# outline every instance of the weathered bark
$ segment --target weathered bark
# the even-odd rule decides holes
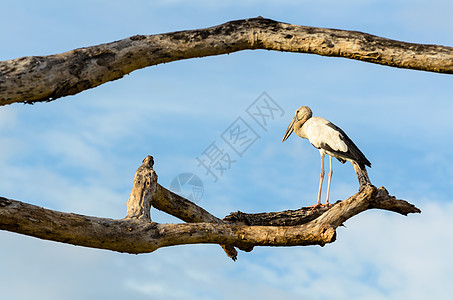
[[[259,49],[316,54],[320,55],[342,57],[395,67],[453,74],[453,47],[409,43],[387,39],[361,32],[301,26],[283,23],[260,17],[234,21],[208,28],[153,35],[138,35],[110,43],[72,50],[64,53],[46,56],[31,56],[0,62],[0,105],[22,102],[31,103],[42,101],[50,101],[64,96],[77,94],[82,91],[122,77],[137,69],[168,62],[191,58],[225,54],[243,50]]]
[[[410,213],[420,213],[419,209],[407,202],[390,196],[386,190],[369,185],[364,187],[356,194],[343,201],[338,202],[326,208],[319,209],[303,208],[299,210],[274,213],[250,214],[234,213],[223,220],[220,220],[192,202],[174,194],[157,184],[157,176],[152,168],[153,157],[148,156],[138,169],[134,178],[134,185],[128,202],[127,217],[120,220],[108,219],[54,211],[17,201],[0,197],[0,229],[19,233],[45,239],[83,246],[130,253],[148,253],[162,247],[186,244],[207,243],[226,245],[228,249],[235,251],[233,245],[245,251],[251,251],[254,246],[279,246],[324,245],[336,240],[336,228],[355,215],[371,208],[378,208],[397,212],[406,215]],[[159,224],[151,221],[149,210],[150,205],[186,221],[197,223],[171,224]],[[231,253],[227,252],[231,258]]]
[[[153,169],[154,161],[151,156],[147,156],[143,161],[142,165],[138,169],[135,174],[133,187],[129,198],[127,202],[127,214],[126,219],[138,219],[144,222],[151,222],[150,210],[151,206],[168,213],[186,222],[193,223],[201,222],[218,223],[224,223],[222,221],[200,207],[178,195],[177,195],[157,184],[157,175]],[[228,256],[234,260],[237,260],[237,251],[232,245],[221,245]]]
[[[133,187],[127,202],[127,212],[126,219],[138,219],[146,222],[151,220],[150,211],[152,203],[152,199],[157,189],[157,175],[152,168],[154,163],[152,156],[148,156],[143,160],[142,164],[135,173]]]

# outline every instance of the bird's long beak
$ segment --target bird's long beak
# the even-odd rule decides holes
[[[283,143],[289,136],[290,136],[294,129],[294,124],[296,121],[296,115],[292,120],[286,131],[284,136],[282,140]]]

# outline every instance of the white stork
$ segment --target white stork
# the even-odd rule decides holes
[[[325,205],[329,205],[329,201],[330,185],[333,172],[332,169],[332,157],[336,157],[343,164],[347,161],[351,162],[359,180],[360,186],[371,184],[365,166],[371,167],[371,164],[365,156],[347,135],[344,131],[327,120],[320,117],[312,117],[312,112],[310,108],[306,106],[301,106],[296,112],[294,117],[291,122],[286,131],[282,141],[283,142],[290,136],[293,131],[299,136],[303,138],[308,139],[313,146],[319,149],[321,157],[321,171],[317,203],[314,207],[321,207],[321,192],[324,175],[324,160],[325,154],[329,155],[330,170],[328,175],[327,196]]]

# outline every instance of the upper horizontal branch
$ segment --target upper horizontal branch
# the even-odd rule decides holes
[[[191,58],[225,54],[248,49],[262,49],[342,57],[395,67],[453,74],[453,47],[408,43],[388,39],[360,32],[293,25],[259,17],[235,21],[208,28],[153,35],[140,35],[109,43],[78,49],[55,55],[26,57],[0,62],[0,105],[22,102],[31,103],[41,101],[50,101],[64,96],[76,94],[82,91],[122,77],[135,70],[162,63]]]

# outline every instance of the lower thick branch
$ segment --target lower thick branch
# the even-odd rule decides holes
[[[152,252],[161,247],[188,244],[202,243],[229,244],[239,245],[245,248],[251,246],[285,246],[323,244],[333,241],[334,235],[334,229],[320,231],[312,225],[305,225],[285,227],[275,226],[249,226],[229,224],[198,223],[186,224],[160,224],[152,222],[146,223],[136,219],[129,219],[117,220],[93,217],[55,211],[13,200],[0,197],[0,229],[48,240],[89,247],[136,254]]]
[[[255,246],[286,246],[323,245],[335,241],[336,236],[335,229],[348,219],[368,209],[375,208],[384,209],[404,214],[421,212],[418,208],[403,200],[399,200],[389,194],[383,187],[365,186],[356,194],[343,201],[338,202],[326,208],[316,209],[306,208],[290,211],[257,214],[233,213],[221,220],[195,204],[161,187],[157,182],[157,176],[152,168],[152,157],[148,156],[137,171],[134,181],[134,187],[128,202],[128,216],[121,220],[93,217],[55,211],[13,200],[0,197],[0,229],[45,239],[83,246],[130,253],[147,253],[163,247],[186,244],[209,243],[222,245],[229,256],[235,258],[237,253],[233,246],[249,251]],[[190,223],[176,224],[159,224],[151,221],[149,217],[149,208],[151,204],[160,209]]]
[[[235,245],[245,249],[255,246],[287,246],[322,245],[333,242],[335,238],[335,229],[348,218],[369,208],[378,207],[381,200],[385,204],[385,209],[396,210],[390,206],[390,202],[394,202],[400,213],[414,213],[420,211],[412,205],[402,200],[396,200],[390,196],[385,197],[382,188],[378,190],[372,186],[343,201],[336,203],[325,211],[316,211],[308,213],[308,207],[297,211],[289,211],[277,213],[249,214],[246,222],[230,216],[224,219],[230,224],[214,223],[168,224],[160,224],[152,222],[144,222],[138,219],[129,219],[117,220],[85,216],[76,214],[59,212],[4,198],[0,198],[0,229],[45,239],[83,246],[130,253],[145,253],[152,252],[161,247],[186,244],[207,243]],[[301,214],[310,214],[316,219],[309,218],[298,221],[296,216]]]

